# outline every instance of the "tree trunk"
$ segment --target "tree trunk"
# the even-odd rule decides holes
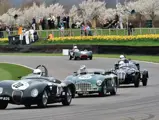
[[[96,24],[97,20],[96,18],[93,18],[92,23],[92,28],[95,29],[96,28]]]

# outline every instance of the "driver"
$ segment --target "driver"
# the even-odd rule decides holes
[[[39,69],[34,69],[33,72],[33,74],[36,74],[42,76],[42,71]]]
[[[120,60],[118,62],[119,65],[125,63],[129,63],[129,62],[124,55],[120,55]]]
[[[79,52],[79,50],[77,46],[74,46],[73,48],[73,52]]]
[[[85,65],[82,65],[79,70],[80,73],[88,72],[85,70],[87,69]]]

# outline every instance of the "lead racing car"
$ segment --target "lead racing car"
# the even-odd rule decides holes
[[[40,65],[36,67],[36,68],[33,72],[33,73],[23,77],[21,77],[21,79],[17,81],[11,80],[7,80],[0,82],[0,109],[4,109],[7,108],[8,104],[9,103],[19,105],[23,105],[28,108],[35,104],[36,105],[41,108],[43,108],[47,106],[47,104],[57,103],[58,102],[62,102],[62,104],[66,106],[71,104],[72,98],[75,93],[75,88],[74,84],[68,81],[62,82],[61,81],[56,79],[53,77],[49,77],[48,74],[46,67],[44,65]]]
[[[146,70],[141,71],[140,68],[140,64],[131,60],[128,60],[126,59],[122,61],[121,62],[120,64],[118,63],[115,64],[115,73],[116,73],[119,80],[119,84],[131,84],[133,83],[135,87],[139,87],[140,84],[140,80],[142,82],[143,86],[147,86],[148,78],[149,78],[148,71]]]
[[[74,46],[72,50],[69,50],[69,60],[75,59],[74,60],[80,59],[81,60],[85,59],[86,60],[88,59],[92,60],[93,59],[93,55],[92,51],[89,51],[85,49],[84,51],[80,51],[77,47],[78,46]]]
[[[98,93],[100,97],[101,96],[105,96],[108,92],[109,93],[112,95],[116,95],[117,90],[118,86],[118,81],[117,77],[114,73],[110,71],[106,71],[102,69],[96,69],[92,68],[87,69],[86,66],[82,66],[78,71],[73,73],[74,74],[69,76],[64,80],[69,81],[70,81],[74,83],[76,88],[76,92],[78,95],[79,96],[83,96],[84,94],[88,95],[89,94]]]

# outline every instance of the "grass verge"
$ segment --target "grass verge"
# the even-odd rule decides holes
[[[19,78],[17,77],[22,76],[24,76],[32,72],[32,70],[28,68],[21,66],[13,64],[4,63],[0,63],[0,80],[18,80]]]

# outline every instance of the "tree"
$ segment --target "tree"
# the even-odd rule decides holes
[[[104,1],[94,0],[86,0],[88,1],[84,1],[80,4],[79,5],[79,10],[81,11],[82,19],[83,17],[83,21],[85,24],[87,20],[89,22],[92,23],[92,27],[95,28],[96,28],[96,23],[101,13],[106,10],[106,3]]]
[[[11,6],[11,2],[10,4],[9,0],[0,0],[0,15],[1,15],[7,12],[7,11]]]

